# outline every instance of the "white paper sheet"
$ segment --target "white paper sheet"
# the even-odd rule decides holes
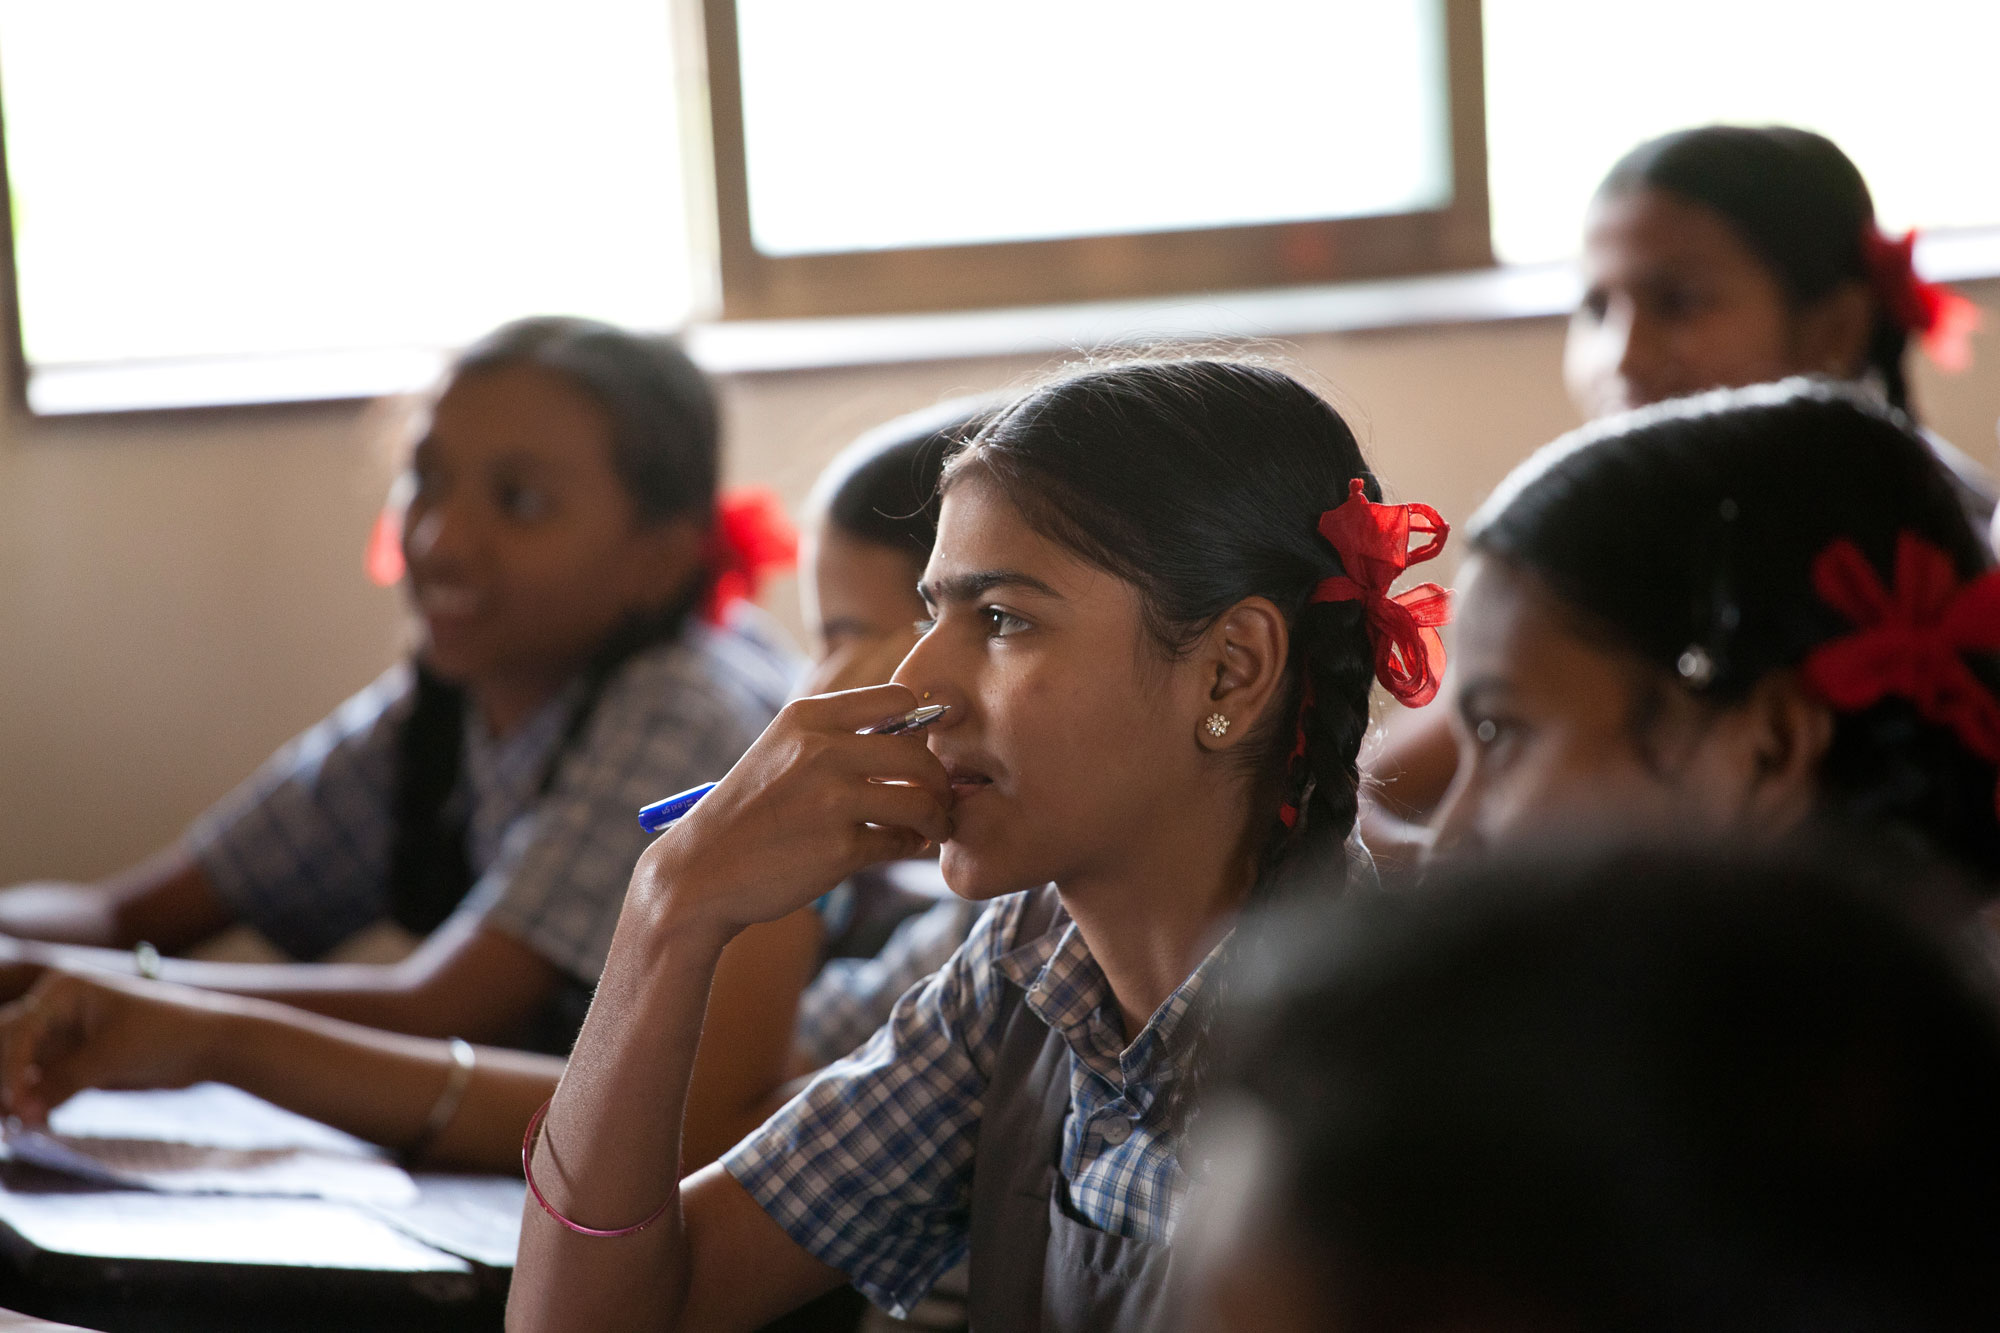
[[[139,1092],[86,1091],[57,1109],[46,1132],[11,1128],[4,1139],[12,1158],[102,1183],[173,1193],[313,1197],[389,1208],[416,1203],[419,1191],[411,1177],[380,1148],[225,1085],[208,1083],[186,1089]]]

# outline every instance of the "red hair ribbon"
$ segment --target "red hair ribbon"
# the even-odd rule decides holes
[[[1804,660],[1803,676],[1808,685],[1837,710],[1855,712],[1892,695],[1910,700],[1925,719],[1950,729],[1970,752],[2000,766],[2000,703],[1964,660],[1967,652],[2000,653],[2000,570],[1991,570],[1960,586],[1948,554],[1910,531],[1898,535],[1893,589],[1887,587],[1853,542],[1841,538],[1817,556],[1812,572],[1816,594],[1856,626],[1855,632],[1820,645]]]
[[[1387,589],[1409,566],[1434,558],[1442,549],[1450,528],[1433,508],[1420,504],[1382,505],[1367,500],[1362,479],[1354,478],[1347,501],[1320,516],[1318,531],[1334,548],[1346,573],[1325,578],[1310,595],[1309,603],[1352,600],[1362,601],[1379,680],[1403,705],[1420,708],[1436,697],[1446,657],[1439,628],[1450,620],[1449,592],[1435,583],[1424,583],[1392,597]],[[1409,545],[1413,535],[1429,538],[1413,550]]]
[[[715,522],[708,542],[707,557],[714,579],[703,613],[711,623],[722,623],[735,601],[755,599],[766,577],[792,571],[797,563],[798,535],[774,493],[762,488],[739,488],[724,492],[718,501]]]
[[[368,579],[378,587],[395,587],[402,579],[406,570],[401,545],[404,510],[393,497],[379,512],[372,526],[365,550],[364,566]]]
[[[1863,231],[1863,254],[1871,287],[1896,324],[1908,332],[1919,335],[1927,354],[1943,369],[1956,374],[1971,365],[1970,335],[1981,325],[1980,308],[1954,290],[1919,278],[1914,270],[1913,255],[1916,231],[1908,231],[1899,239],[1892,239],[1870,223]]]
[[[1449,591],[1428,582],[1391,596],[1388,588],[1409,566],[1432,559],[1441,552],[1450,528],[1433,507],[1420,504],[1378,504],[1367,499],[1363,478],[1353,478],[1346,501],[1321,515],[1317,529],[1338,555],[1345,573],[1324,578],[1309,596],[1308,604],[1360,600],[1373,650],[1377,678],[1398,701],[1411,708],[1426,705],[1436,696],[1445,664],[1445,652],[1439,628],[1450,621]],[[1302,757],[1306,742],[1303,719],[1313,700],[1308,679],[1298,730],[1288,767]],[[1279,814],[1287,829],[1295,825],[1299,811],[1288,801]],[[1412,550],[1413,536],[1427,538]]]

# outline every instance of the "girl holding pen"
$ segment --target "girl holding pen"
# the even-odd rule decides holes
[[[848,1280],[890,1310],[906,1310],[969,1251],[973,1326],[1117,1329],[1159,1327],[1166,1256],[1186,1178],[1177,1148],[1213,963],[1242,907],[1295,872],[1330,886],[1345,877],[1369,687],[1378,673],[1412,701],[1434,690],[1443,595],[1432,589],[1394,600],[1387,585],[1408,562],[1436,552],[1443,528],[1425,508],[1384,505],[1349,430],[1330,406],[1285,374],[1252,364],[1191,359],[1086,369],[1029,394],[986,425],[947,469],[939,537],[922,585],[933,621],[889,685],[796,701],[705,800],[641,859],[595,1005],[552,1106],[537,1118],[528,1158],[533,1188],[509,1313],[514,1328],[752,1328]],[[964,897],[999,900],[945,967],[899,1002],[887,1026],[713,1166],[679,1179],[681,1118],[708,991],[727,944],[756,922],[784,917],[864,863],[914,852],[938,844],[945,878]],[[927,701],[951,711],[919,737],[855,733]]]

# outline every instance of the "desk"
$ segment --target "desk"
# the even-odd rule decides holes
[[[417,1199],[388,1205],[317,1198],[164,1193],[91,1183],[20,1161],[0,1161],[0,1305],[94,1329],[130,1333],[192,1333],[224,1328],[318,1330],[488,1330],[500,1327],[525,1187],[515,1178],[417,1174]]]

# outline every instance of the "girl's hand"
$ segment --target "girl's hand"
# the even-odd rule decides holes
[[[179,1088],[211,1077],[212,1056],[222,1040],[220,1031],[233,1003],[228,997],[136,978],[50,972],[22,998],[0,1009],[0,1109],[33,1125],[45,1124],[50,1112],[79,1091],[92,1087],[116,1089]]]
[[[912,710],[918,699],[904,685],[885,684],[790,703],[724,779],[688,816],[657,839],[640,860],[633,882],[634,900],[658,902],[676,920],[703,925],[726,937],[751,924],[776,919],[805,905],[865,865],[910,856],[952,836],[948,777],[919,733],[902,736],[860,735],[856,732]]]

